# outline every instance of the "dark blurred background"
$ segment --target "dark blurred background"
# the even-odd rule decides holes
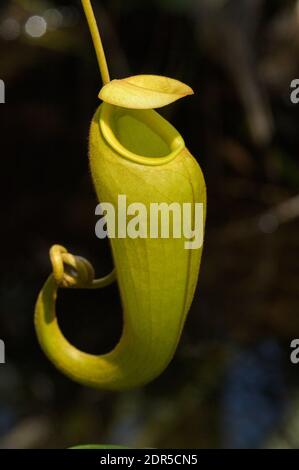
[[[176,356],[167,370],[153,383],[141,389],[123,393],[111,393],[92,390],[74,384],[54,369],[38,347],[33,325],[34,304],[39,290],[51,270],[47,252],[53,243],[64,244],[71,252],[87,257],[95,265],[98,276],[108,273],[112,266],[109,244],[96,239],[94,234],[96,201],[88,169],[87,149],[89,124],[97,105],[101,81],[87,26],[79,1],[2,0],[0,8],[0,78],[6,82],[6,104],[0,106],[2,219],[1,230],[0,338],[6,342],[6,365],[0,366],[0,448],[64,448],[72,445],[93,443],[172,448],[214,448],[299,447],[299,367],[290,363],[290,341],[299,336],[299,167],[298,162],[299,140],[298,125],[299,107],[290,102],[290,82],[299,76],[299,0],[93,0],[95,11],[101,27],[112,76],[118,78],[141,73],[161,74],[182,80],[194,88],[196,95],[160,110],[179,130],[204,171],[208,189],[208,216],[205,247],[198,288]],[[86,352],[106,353],[116,344],[122,329],[121,308],[116,285],[96,292],[66,291],[60,293],[58,306],[61,328],[69,340]]]

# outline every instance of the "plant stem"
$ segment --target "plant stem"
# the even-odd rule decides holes
[[[110,76],[103,46],[98,26],[95,17],[93,9],[90,0],[82,0],[83,9],[84,9],[87,20],[93,41],[96,53],[101,74],[104,85],[110,82]]]

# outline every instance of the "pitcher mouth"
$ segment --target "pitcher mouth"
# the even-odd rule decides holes
[[[104,103],[101,106],[99,116],[99,125],[103,136],[109,145],[119,154],[123,157],[137,163],[145,165],[161,165],[171,162],[185,147],[185,143],[182,137],[174,127],[159,114],[153,110],[142,110],[128,109]]]

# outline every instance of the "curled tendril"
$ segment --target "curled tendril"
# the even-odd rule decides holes
[[[90,262],[84,258],[69,253],[65,247],[58,245],[54,245],[50,251],[50,256],[53,272],[53,277],[58,287],[63,288],[71,288],[96,289],[106,287],[116,280],[116,274],[114,269],[111,273],[104,277],[99,279],[95,279],[95,274],[94,269]]]

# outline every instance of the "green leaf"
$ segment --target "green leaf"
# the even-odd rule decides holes
[[[77,450],[94,449],[128,449],[128,447],[123,446],[119,446],[109,445],[111,446],[105,445],[94,445],[90,444],[92,445],[88,445],[76,446],[69,449],[73,450]]]

